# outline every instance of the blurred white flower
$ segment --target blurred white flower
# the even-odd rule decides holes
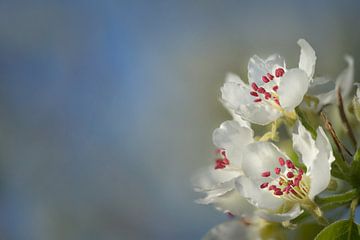
[[[237,220],[229,221],[222,223],[212,228],[202,239],[205,240],[232,240],[236,239],[253,240],[261,239],[259,229],[261,225],[261,219],[258,221],[246,222],[242,222]]]
[[[235,188],[234,180],[243,173],[241,169],[242,153],[245,147],[249,144],[253,142],[253,131],[246,122],[242,121],[231,120],[223,122],[213,133],[213,142],[219,149],[217,150],[219,157],[214,164],[205,169],[201,170],[199,174],[196,175],[193,181],[195,191],[206,193],[205,197],[197,200],[197,203],[204,204],[212,204],[219,210],[230,215],[242,216],[243,215],[252,214],[254,208],[239,193]]]
[[[249,85],[246,84],[236,75],[229,73],[221,90],[223,104],[233,112],[240,115],[244,119],[255,124],[265,125],[275,120],[281,116],[292,112],[302,101],[304,94],[308,91],[309,84],[313,77],[316,59],[315,53],[311,46],[303,39],[299,39],[298,44],[301,48],[300,60],[298,68],[287,69],[284,58],[276,54],[270,56],[264,60],[255,55],[250,60],[248,66],[248,75]]]
[[[352,101],[352,102],[354,109],[354,113],[356,117],[357,120],[360,121],[360,88],[358,83],[356,84],[357,88],[356,93]]]
[[[335,80],[324,77],[318,77],[313,80],[310,85],[309,90],[307,94],[317,97],[319,101],[317,108],[318,111],[324,106],[328,104],[334,103],[336,99],[336,92],[340,87],[341,91],[342,97],[345,98],[349,95],[353,87],[354,77],[354,60],[352,56],[346,55],[344,58],[347,64],[347,66],[338,76]]]
[[[236,185],[241,195],[248,199],[250,203],[260,209],[259,214],[262,217],[270,221],[282,222],[290,220],[298,216],[302,211],[300,207],[313,206],[313,200],[316,195],[325,190],[330,181],[330,176],[331,164],[335,159],[333,155],[331,146],[322,128],[318,128],[316,141],[313,139],[310,134],[299,122],[296,131],[293,135],[293,147],[301,156],[302,163],[304,163],[307,168],[306,174],[301,168],[296,167],[292,161],[272,143],[268,142],[257,142],[250,144],[244,149],[242,167],[244,175],[237,178]]]

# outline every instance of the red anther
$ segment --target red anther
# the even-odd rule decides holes
[[[280,77],[284,75],[285,72],[284,69],[280,68],[277,68],[275,71],[275,75],[276,77]]]
[[[302,169],[299,169],[298,172],[299,175],[303,175],[303,173],[304,173]]]
[[[262,173],[261,176],[264,177],[269,177],[271,175],[270,171],[266,171]]]
[[[270,81],[267,76],[262,76],[262,80],[264,83],[268,83]]]
[[[262,87],[260,87],[260,89],[259,87],[257,91],[262,94],[266,92],[266,90]]]
[[[275,185],[271,185],[271,187],[270,185],[268,189],[271,191],[271,190],[275,190],[276,188],[276,186]]]
[[[254,91],[252,91],[251,90],[250,95],[257,97],[258,97],[258,93]]]
[[[285,165],[285,160],[281,157],[279,157],[278,160],[280,165],[283,166]]]
[[[259,88],[256,83],[252,83],[251,86],[255,92],[256,91],[259,89]]]
[[[284,192],[288,194],[291,188],[291,186],[287,185],[289,186],[287,186],[283,189],[283,193]]]
[[[300,180],[299,178],[295,178],[294,181],[293,187],[294,186],[299,186]]]
[[[288,178],[293,178],[294,177],[294,173],[292,172],[288,172],[287,175]]]
[[[268,79],[273,80],[274,78],[274,76],[272,74],[268,73],[267,74]]]
[[[283,195],[283,191],[282,193],[281,189],[277,189],[274,193],[275,195],[279,196]]]
[[[226,157],[224,160],[223,158],[223,162],[225,165],[229,165],[230,162],[229,161]]]
[[[291,191],[291,193],[298,195],[294,189],[289,190]]]
[[[281,169],[277,167],[274,169],[275,174],[279,175],[281,171]]]
[[[294,183],[293,180],[290,180],[287,182],[288,186],[293,186]]]
[[[260,186],[261,189],[263,189],[269,186],[267,185],[270,183],[266,182],[264,184],[263,182]]]
[[[223,159],[216,159],[215,164],[215,169],[222,169],[226,167],[226,164],[225,164]]]
[[[286,163],[287,167],[293,169],[294,167],[294,165],[291,160],[286,160]]]
[[[253,101],[255,102],[259,102],[263,101],[259,98],[258,98]]]
[[[274,102],[280,106],[280,103],[278,99],[275,99]]]
[[[265,92],[264,95],[265,95],[265,99],[267,99],[267,100],[271,98],[271,94],[269,92]]]
[[[277,91],[279,87],[276,85],[272,88],[273,90],[273,91],[277,92]]]

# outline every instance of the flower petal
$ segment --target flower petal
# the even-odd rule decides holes
[[[302,102],[304,96],[308,89],[309,83],[308,77],[304,71],[300,69],[289,69],[280,80],[279,85],[278,91],[279,99],[281,105],[286,111],[291,111]]]
[[[257,231],[256,227],[254,230],[252,226],[250,226],[243,224],[239,221],[227,221],[229,222],[222,223],[212,228],[202,239],[205,240],[232,240],[237,239],[252,240],[256,240],[261,239],[259,235],[259,231]]]
[[[292,136],[294,150],[300,154],[301,156],[302,161],[306,166],[308,168],[310,167],[317,156],[319,152],[315,144],[315,140],[313,139],[311,135],[305,128],[299,120],[296,124],[298,125],[294,128],[294,132]]]
[[[316,57],[314,49],[311,46],[307,41],[303,39],[299,39],[297,43],[301,48],[300,58],[299,63],[299,68],[306,72],[307,76],[311,79],[313,77],[315,69]]]
[[[237,75],[230,73],[229,73],[226,78],[225,82],[221,89],[221,100],[227,108],[233,110],[237,109],[240,104],[246,104],[252,102],[253,100],[252,96],[249,95],[250,91],[249,87],[245,84],[243,82]]]
[[[272,177],[276,176],[273,170],[279,165],[278,158],[281,157],[285,159],[290,159],[286,155],[281,152],[275,145],[269,142],[257,142],[250,144],[244,149],[243,158],[244,158],[241,165],[244,174],[252,180],[257,184],[258,189],[260,185],[265,179],[260,175],[266,171],[271,171]]]
[[[258,208],[270,210],[276,210],[283,204],[283,200],[279,198],[277,198],[269,191],[260,189],[259,184],[253,181],[249,178],[245,176],[239,176],[235,181],[235,186],[242,196],[246,198],[251,204]]]
[[[282,222],[291,220],[295,218],[300,215],[303,211],[300,206],[299,204],[295,204],[293,208],[287,212],[285,213],[271,213],[267,211],[258,211],[257,214],[264,219],[268,221],[275,222]]]
[[[308,169],[307,174],[310,178],[311,182],[310,183],[310,187],[309,198],[312,199],[318,194],[327,188],[331,178],[330,169],[331,171],[331,164],[335,159],[330,142],[321,127],[318,127],[317,133],[316,146],[319,152],[316,157],[312,164]]]
[[[256,55],[255,55],[251,58],[250,59],[248,65],[248,74],[249,84],[254,83],[255,83],[259,86],[264,85],[264,83],[262,79],[262,77],[267,75],[267,73],[274,74],[276,68],[281,68],[285,69],[286,67],[285,61],[281,56],[277,54],[274,54],[270,56],[265,60],[262,59]]]
[[[345,57],[345,61],[346,61],[348,65],[347,68],[342,71],[339,75],[336,80],[336,89],[341,88],[341,92],[344,99],[347,95],[348,96],[352,89],[354,80],[354,60],[351,56],[347,55]]]
[[[213,142],[217,147],[222,148],[226,150],[226,154],[231,164],[234,163],[240,165],[241,158],[242,154],[242,149],[247,145],[253,141],[253,130],[248,127],[242,127],[237,121],[233,120],[231,121],[226,121],[221,124],[219,128],[215,129],[213,133]]]
[[[233,187],[231,182],[234,178],[238,177],[241,173],[237,171],[226,171],[219,169],[214,169],[214,166],[209,166],[209,167],[199,170],[197,174],[195,174],[192,180],[192,183],[195,191],[201,192],[205,192],[221,188],[222,190],[223,188],[225,192],[230,190],[235,187]]]
[[[197,200],[197,203],[204,204],[212,204],[217,210],[222,212],[225,213],[230,213],[235,216],[241,217],[252,216],[254,212],[255,209],[253,205],[252,205],[242,196],[240,194],[237,190],[234,189],[221,195],[216,197],[210,196],[205,197],[207,198]]]
[[[252,123],[258,124],[261,125],[266,125],[272,122],[281,116],[281,113],[274,107],[268,104],[264,103],[251,103],[244,105],[240,105],[236,112],[238,114],[244,119]]]

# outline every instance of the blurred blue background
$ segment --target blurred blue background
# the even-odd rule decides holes
[[[29,1],[1,0],[0,5],[0,238],[10,240],[175,239],[200,239],[212,226],[225,220],[224,216],[210,207],[197,205],[193,201],[199,196],[192,191],[190,179],[197,169],[207,165],[212,158],[213,147],[211,141],[212,130],[229,117],[217,99],[226,72],[231,71],[240,74],[246,80],[247,59],[256,53],[263,57],[276,52],[286,57],[289,66],[296,66],[299,54],[297,38],[306,38],[318,52],[317,75],[336,75],[345,65],[342,56],[346,53],[354,55],[358,70],[360,55],[360,1],[262,1],[93,1],[89,0],[67,1]]]

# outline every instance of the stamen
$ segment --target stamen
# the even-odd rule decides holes
[[[275,174],[279,175],[281,171],[282,170],[278,167],[277,166],[274,170]]]
[[[285,160],[281,157],[279,157],[278,160],[280,165],[283,166],[285,165]]]
[[[253,101],[255,102],[261,102],[263,100],[259,98],[258,98]]]
[[[261,176],[264,177],[269,177],[271,175],[270,171],[266,171],[262,173]]]
[[[266,92],[266,90],[262,87],[260,87],[260,89],[259,87],[257,91],[262,94]]]
[[[267,78],[271,80],[275,79],[274,78],[274,76],[272,74],[268,73],[267,74]]]
[[[256,83],[252,83],[251,86],[255,92],[256,91],[259,89],[259,88]]]
[[[294,167],[294,165],[291,160],[286,160],[286,164],[288,168],[293,169]]]
[[[252,92],[251,90],[250,95],[257,97],[259,96],[257,92],[253,91]]]
[[[267,100],[271,98],[271,94],[269,92],[265,92],[264,95],[265,95],[265,99],[267,99]]]
[[[293,178],[294,177],[294,173],[292,172],[288,172],[287,175],[288,178]]]
[[[262,76],[262,80],[264,83],[268,83],[270,81],[268,77],[266,76]]]
[[[273,91],[277,92],[278,88],[279,88],[278,85],[276,85],[272,88],[273,90]]]
[[[283,76],[285,72],[283,68],[277,68],[275,71],[275,75],[278,79],[278,77],[282,77]]]
[[[263,189],[267,187],[268,187],[269,183],[267,182],[263,183],[260,185],[261,190],[262,189]]]

